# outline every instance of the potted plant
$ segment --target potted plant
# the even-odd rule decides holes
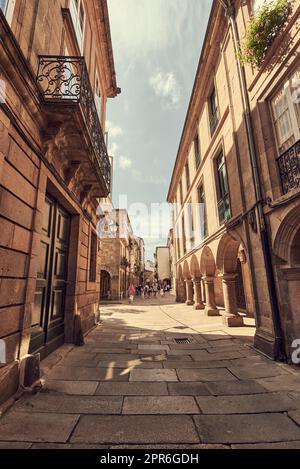
[[[240,45],[239,58],[242,63],[251,65],[259,68],[264,60],[270,46],[286,24],[293,8],[293,0],[274,0],[272,1],[265,1],[261,8],[251,17],[248,27]]]

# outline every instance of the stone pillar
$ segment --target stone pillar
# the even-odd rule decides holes
[[[219,314],[218,310],[217,310],[215,302],[214,289],[214,277],[209,276],[205,276],[207,277],[204,277],[204,283],[206,300],[205,313],[208,316],[218,316]]]
[[[201,291],[201,278],[195,278],[193,279],[194,291],[194,309],[198,310],[202,310],[205,309],[205,305],[204,307]]]
[[[191,279],[185,279],[186,289],[186,305],[188,305],[189,306],[194,304],[193,299],[193,284]]]
[[[223,324],[229,327],[234,327],[243,326],[243,317],[239,315],[237,310],[236,287],[236,282],[237,274],[224,274],[222,280],[223,286],[223,290],[225,309],[225,313],[223,316]]]

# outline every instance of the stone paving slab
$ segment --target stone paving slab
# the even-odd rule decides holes
[[[177,443],[199,443],[199,439],[191,416],[138,416],[140,415],[130,416],[122,416],[83,416],[75,429],[71,438],[71,443],[98,443],[103,444],[107,443],[118,444],[127,443],[136,444],[143,443],[149,445],[160,443],[162,444]]]
[[[12,450],[17,449],[15,450],[24,449],[28,449],[31,447],[31,443],[21,442],[2,442],[4,441],[0,442],[0,450],[9,449],[7,450]]]
[[[130,372],[130,376],[129,381],[138,381],[163,382],[178,381],[177,375],[175,370],[169,369],[135,369]]]
[[[167,449],[181,449],[179,450],[187,449],[191,450],[196,449],[204,450],[225,449],[229,449],[231,448],[227,445],[209,444],[184,444],[186,445],[178,444],[176,445],[172,444],[168,444]],[[155,445],[122,445],[110,446],[110,449],[118,449],[116,450],[125,449],[159,449],[166,450],[166,445],[157,445],[153,444]]]
[[[206,352],[202,350],[202,351],[191,352],[191,357],[192,355],[193,360],[197,361],[200,360],[207,360],[214,361],[225,360],[229,360],[238,358],[242,358],[244,356],[239,352],[229,352],[231,351],[225,352],[220,352],[212,353]]]
[[[260,443],[289,441],[300,439],[300,427],[295,424],[289,417],[279,413],[270,413],[268,414],[210,415],[203,415],[195,416],[194,418],[200,437],[202,443]]]
[[[229,361],[215,361],[214,360],[213,365],[211,361],[202,360],[197,362],[185,360],[170,360],[168,359],[162,363],[163,368],[176,368],[174,369],[182,368],[187,369],[194,368],[192,369],[212,368],[212,366],[215,368],[225,368],[231,365],[233,363]]]
[[[237,414],[277,412],[282,412],[298,408],[297,407],[297,402],[282,393],[267,393],[263,394],[226,396],[217,397],[213,396],[207,396],[195,397],[203,414]]]
[[[92,381],[71,381],[55,380],[45,379],[45,386],[47,391],[53,391],[61,393],[69,394],[74,395],[93,395],[98,387],[98,382]]]
[[[300,427],[300,410],[295,410],[297,411],[292,411],[288,413],[288,414],[292,420],[298,424]],[[296,404],[298,408],[299,408],[299,405]]]
[[[119,368],[124,370],[128,368],[136,368],[134,367],[148,369],[156,368],[158,369],[163,367],[163,363],[156,361],[145,361],[137,359],[138,360],[133,360],[125,361],[117,360],[113,362],[109,361],[100,361],[97,366],[100,368]]]
[[[64,444],[59,444],[39,443],[34,443],[31,447],[31,449],[48,450],[52,450],[79,449],[88,450],[105,449],[109,449],[109,445],[100,445],[78,444],[72,444],[68,443]]]
[[[265,388],[270,391],[300,391],[300,376],[288,375],[281,375],[272,377],[257,379],[257,382]]]
[[[32,412],[28,413],[14,412],[13,411],[7,413],[0,421],[0,440],[7,441],[52,442],[66,442],[79,419],[79,415],[73,415],[48,413],[36,413]]]
[[[277,365],[269,364],[253,364],[249,363],[248,365],[240,366],[232,366],[228,368],[237,378],[242,379],[248,379],[263,378],[276,376],[285,374],[289,373],[281,367]]]
[[[210,395],[210,392],[208,388],[206,383],[200,382],[179,382],[177,383],[168,383],[168,388],[170,395],[175,396],[179,395],[180,396],[195,396]]]
[[[177,372],[180,381],[219,381],[217,380],[224,381],[235,381],[236,379],[228,370],[224,368],[219,368],[215,369],[211,368],[209,369],[178,369]]]
[[[300,449],[300,440],[298,441],[293,441],[285,442],[273,443],[241,444],[232,445],[231,448],[234,449],[243,449],[250,450],[255,449],[253,450],[264,449]]]
[[[109,367],[101,368],[97,367],[93,368],[83,367],[75,367],[57,366],[48,374],[49,380],[80,381],[98,381],[102,380],[119,381],[128,381],[129,377],[129,373],[122,373],[120,370],[113,367]]]
[[[150,383],[152,382],[122,382],[118,383],[114,382],[101,382],[98,387],[95,394],[97,395],[110,396],[139,396],[148,395],[152,396],[161,395],[168,395],[167,384],[162,382]]]
[[[175,397],[177,396],[158,396],[152,397],[125,397],[122,412],[122,414],[137,414],[141,415],[145,414],[195,414],[199,413],[199,409],[194,398],[185,396]]]
[[[59,395],[43,393],[39,393],[39,394],[21,399],[14,408],[15,411],[23,412],[27,412],[31,411],[36,412],[52,412],[68,414],[120,414],[122,408],[123,398],[112,396],[107,397],[95,396],[81,396]]]
[[[266,389],[257,382],[252,380],[238,380],[234,381],[227,381],[207,382],[206,385],[212,395],[247,395],[268,392]]]

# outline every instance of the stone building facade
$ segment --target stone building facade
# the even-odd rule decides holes
[[[143,239],[135,236],[133,232],[127,211],[122,209],[114,209],[108,219],[108,226],[111,226],[111,220],[114,220],[115,231],[109,236],[104,236],[101,240],[101,293],[100,298],[106,300],[120,300],[126,297],[128,288],[130,284],[137,286],[143,283],[144,263],[144,243]]]
[[[270,45],[263,62],[259,68],[243,64],[238,57],[239,44],[245,33],[251,18],[264,3],[258,0],[239,1],[215,0],[213,4],[168,194],[168,201],[174,203],[173,229],[176,264],[176,292],[178,301],[183,301],[208,315],[222,315],[224,323],[230,326],[242,326],[244,314],[254,315],[256,323],[255,347],[274,359],[285,359],[291,356],[293,340],[300,337],[300,312],[299,307],[300,277],[300,198],[300,146],[299,142],[300,108],[299,90],[300,80],[300,32],[298,26],[300,4],[298,0],[290,4],[292,9],[287,22]]]
[[[106,100],[119,94],[116,82],[107,5],[106,0],[62,0],[34,2],[30,0],[0,0],[0,80],[1,87],[0,126],[0,338],[5,344],[6,353],[5,362],[0,369],[0,402],[4,400],[17,389],[19,383],[30,385],[28,366],[30,355],[40,353],[41,359],[64,342],[80,343],[84,334],[94,326],[99,307],[100,277],[100,249],[96,231],[98,198],[107,196],[110,190],[110,164],[104,140]]]

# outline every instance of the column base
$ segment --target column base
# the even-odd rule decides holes
[[[239,315],[224,315],[222,319],[223,325],[227,326],[228,327],[240,327],[244,326],[244,324],[243,317]]]
[[[217,309],[211,308],[205,308],[204,312],[206,316],[219,316],[219,311]]]
[[[205,305],[200,303],[196,303],[195,305],[194,303],[194,309],[197,310],[203,310],[205,309]]]
[[[191,306],[195,303],[193,301],[189,300],[188,300],[184,303],[188,306]]]

